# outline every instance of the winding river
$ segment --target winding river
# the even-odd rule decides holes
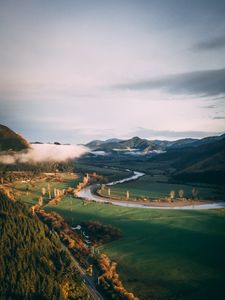
[[[90,185],[84,188],[79,192],[77,194],[78,197],[87,200],[91,200],[96,202],[105,203],[109,203],[118,206],[134,208],[157,209],[164,209],[187,210],[195,210],[212,209],[225,208],[225,202],[223,202],[223,201],[197,205],[197,204],[193,205],[177,206],[163,206],[151,205],[151,203],[145,204],[139,203],[133,202],[135,203],[131,203],[131,201],[123,201],[115,200],[105,197],[97,196],[96,191],[100,185],[98,184],[93,184],[95,185]],[[133,171],[133,175],[129,177],[106,184],[108,186],[119,184],[130,181],[136,180],[141,177],[145,175],[144,173]],[[126,171],[131,171],[127,169]]]

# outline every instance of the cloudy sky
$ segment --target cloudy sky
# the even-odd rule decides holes
[[[31,141],[37,140],[45,142],[54,141],[80,143],[95,139],[104,139],[113,137],[126,138],[138,135],[150,139],[160,138],[167,139],[175,139],[185,137],[201,137],[225,132],[225,0],[219,0],[80,0],[19,0],[0,0],[0,122],[22,134]]]

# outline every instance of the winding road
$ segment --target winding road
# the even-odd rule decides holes
[[[109,203],[118,206],[135,208],[156,209],[164,209],[187,210],[195,210],[212,209],[225,208],[225,202],[221,201],[203,204],[186,205],[182,206],[163,206],[151,205],[151,203],[146,204],[138,203],[133,203],[130,201],[123,201],[115,200],[105,197],[97,196],[96,191],[100,185],[99,184],[95,184],[93,185],[89,185],[84,188],[79,192],[77,194],[78,197],[86,200],[90,200],[102,203]],[[129,177],[116,181],[108,183],[107,186],[110,186],[123,183],[126,182],[136,180],[141,177],[145,175],[144,173],[133,171],[133,175]],[[131,170],[127,170],[125,171],[129,171]]]
[[[88,297],[90,297],[86,300],[90,299],[95,300],[104,300],[103,296],[99,293],[94,282],[92,277],[87,275],[85,270],[80,266],[78,261],[76,259],[71,253],[69,249],[61,242],[61,247],[67,252],[71,259],[73,264],[80,274],[81,279],[86,287],[88,293]]]
[[[85,285],[90,296],[93,300],[104,300],[104,299],[101,295],[97,290],[92,278],[86,274],[85,270],[81,267],[77,261],[67,248],[67,247],[62,244],[62,247],[66,249],[68,252],[75,266],[79,272],[83,281],[84,285]]]

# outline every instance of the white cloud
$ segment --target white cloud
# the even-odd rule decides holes
[[[0,155],[0,163],[11,164],[16,162],[25,163],[34,163],[52,161],[57,161],[61,162],[77,158],[83,155],[90,150],[86,147],[78,145],[64,145],[42,144],[33,144],[30,150],[22,152],[18,152],[11,155]]]

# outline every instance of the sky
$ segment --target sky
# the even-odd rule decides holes
[[[21,134],[30,141],[52,142],[56,141],[75,144],[97,139],[118,138],[129,138],[133,136],[139,136],[143,138],[172,140],[187,137],[199,138],[211,135],[218,135],[225,132],[225,0],[91,0],[35,0],[0,0],[0,122]]]

